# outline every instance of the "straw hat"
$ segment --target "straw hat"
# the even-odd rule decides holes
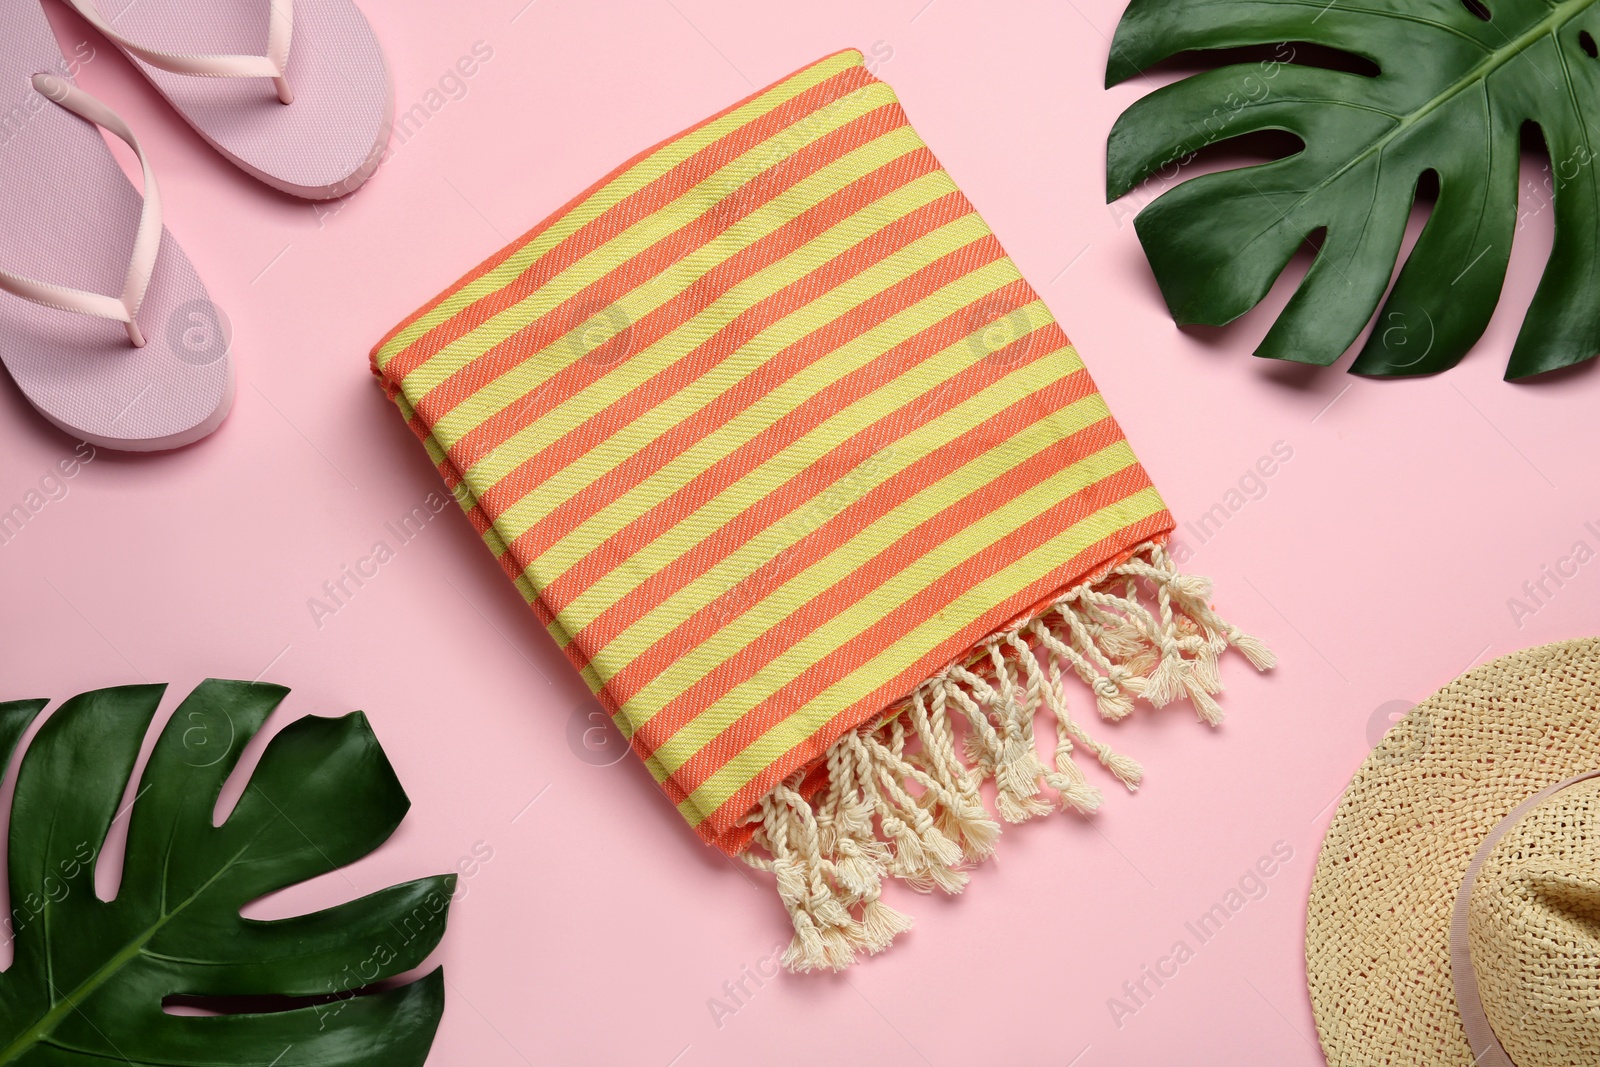
[[[1469,671],[1410,712],[1371,753],[1345,792],[1322,847],[1308,905],[1306,956],[1310,994],[1320,1038],[1331,1067],[1476,1067],[1572,1067],[1600,1063],[1600,638],[1528,649]]]

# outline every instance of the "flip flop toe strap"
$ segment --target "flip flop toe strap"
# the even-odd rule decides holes
[[[36,74],[33,79],[35,89],[55,104],[113,133],[137,154],[143,173],[144,197],[141,215],[121,294],[116,296],[78,290],[0,270],[0,290],[47,307],[121,322],[126,326],[130,342],[137,348],[147,343],[136,318],[148,287],[157,256],[163,230],[159,190],[150,164],[134,133],[119,116],[99,100],[63,79],[47,74]]]
[[[267,48],[264,55],[209,55],[176,53],[144,47],[119,34],[97,9],[95,0],[67,0],[65,1],[98,31],[131,55],[159,69],[196,76],[241,78],[262,77],[271,79],[282,103],[291,104],[294,96],[285,76],[289,57],[293,21],[292,0],[268,0]]]

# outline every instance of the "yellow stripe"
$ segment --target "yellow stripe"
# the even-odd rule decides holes
[[[875,232],[953,190],[947,178],[929,175],[862,209],[763,270],[739,281],[733,288],[654,343],[633,354],[624,364],[567,399],[473,465],[469,475],[479,484],[492,485],[544,445],[575,428],[617,400],[620,393],[665,369],[709,338],[751,304],[771,296],[822,267],[852,246],[862,231]],[[748,350],[767,344],[759,334],[743,346]],[[681,394],[663,398],[663,404],[674,406],[684,403]],[[539,387],[531,381],[517,385],[512,394]],[[782,322],[766,327],[768,332],[782,328]],[[546,361],[535,358],[528,366]]]
[[[695,826],[774,762],[827,724],[837,712],[849,707],[880,686],[885,679],[895,677],[940,643],[937,636],[946,617],[969,619],[983,614],[1052,568],[1052,561],[1067,560],[1109,535],[1159,512],[1164,505],[1153,487],[1114,503],[1065,531],[998,574],[958,597],[949,607],[832,686],[802,708],[792,712],[760,738],[744,747],[678,806],[678,810]]]
[[[1079,490],[1137,462],[1125,442],[1118,442],[1062,470],[968,526],[929,551],[768,663],[755,675],[710,705],[657,750],[657,758],[671,772],[746,709],[754,706],[806,669],[886,617],[935,580]],[[628,701],[629,718],[637,728],[668,703],[807,604],[901,541],[914,528],[983,491],[995,478],[1059,441],[1055,433],[1024,432],[982,454],[865,528],[840,547],[776,589],[750,611],[724,625],[711,639],[679,658]],[[1065,423],[1081,428],[1107,417],[1101,398],[1090,396],[1061,412]],[[956,629],[971,616],[949,616]]]
[[[977,331],[938,352],[890,362],[884,353],[1019,278],[1009,259],[971,271],[971,245],[991,233],[974,213],[949,223],[842,282],[829,262],[956,187],[942,170],[913,181],[817,236],[766,268],[741,278],[697,314],[671,309],[668,333],[577,392],[551,391],[553,408],[468,469],[456,495],[465,510],[532,456],[543,471],[555,463],[547,448],[571,434],[560,471],[498,514],[482,539],[498,555],[513,540],[675,430],[693,442],[613,500],[607,492],[516,578],[526,599],[556,580],[591,581],[548,629],[563,646],[621,598],[687,557],[716,530],[767,522],[772,495],[809,477],[830,483],[669,596],[641,598],[643,615],[604,647],[585,646],[585,678],[593,690],[644,655],[662,655],[664,666],[616,717],[628,735],[678,699],[688,720],[646,761],[659,781],[680,774],[697,755],[727,759],[679,808],[696,825],[801,744],[971,625],[1088,548],[1162,511],[1153,488],[1131,495],[1062,530],[1054,522],[1020,548],[984,560],[1000,572],[960,588],[950,603],[910,609],[911,602],[931,585],[1089,485],[1137,465],[1122,439],[1057,471],[994,510],[994,480],[1108,414],[1098,393],[1058,409],[1059,391],[1043,392],[1082,366],[1072,348],[1003,371],[1006,376],[908,433],[905,425],[957,377],[989,355],[973,338],[1001,337],[1004,331]],[[435,462],[489,420],[510,415],[594,348],[615,312],[653,329],[668,303],[817,203],[924,145],[908,127],[883,134],[743,215],[751,182],[802,149],[896,98],[876,82],[801,116],[645,216],[613,214],[617,233],[568,264],[517,303],[450,343],[401,382],[400,412],[509,338],[499,360],[517,364],[469,393],[454,386],[423,407],[450,404],[424,443]],[[625,166],[481,278],[473,280],[383,344],[379,367],[473,304],[523,276],[594,220],[706,148],[863,60],[847,52],[818,64]],[[732,602],[701,645],[661,643],[673,629],[814,533],[842,510],[920,461],[938,463],[926,476],[939,478],[873,521],[841,523],[821,558],[772,588]],[[871,379],[770,446],[780,449],[694,510],[674,509],[654,537],[612,543],[619,564],[603,575],[587,571],[596,548],[829,387],[865,367]],[[961,248],[938,291],[825,354],[814,335],[937,259]],[[685,361],[740,315],[788,287],[785,298],[808,301],[706,368]],[[832,654],[849,661],[807,678],[815,696],[753,740],[734,724]],[[752,371],[794,345],[810,365],[776,374],[771,388],[734,414],[729,395]],[[754,672],[741,668],[730,691],[717,699],[689,692],[745,649],[779,636]],[[951,443],[1031,395],[1050,415],[1020,430],[1010,421],[957,450]],[[545,316],[590,288],[605,309],[570,328]],[[811,633],[784,634],[784,625],[830,591],[841,603]],[[861,570],[896,549],[920,554],[865,592]],[[594,435],[582,427],[619,403],[640,406],[623,427]],[[655,274],[619,297],[615,272],[653,257]],[[915,530],[939,517],[969,523],[934,545]],[[1029,333],[1052,323],[1037,300],[1023,311]],[[566,333],[535,352],[526,335],[554,327]],[[847,442],[877,453],[824,459]],[[685,379],[672,390],[649,381],[664,370]],[[901,416],[866,439],[865,429],[897,411]],[[719,211],[742,213],[721,234]],[[865,640],[875,624],[891,633]]]
[[[921,147],[915,136],[896,129],[813,174],[756,211],[693,254],[643,282],[611,304],[630,324],[637,323],[699,282],[706,275],[784,225],[813,204],[853,184],[863,173],[891,163]],[[456,441],[511,404],[517,403],[590,352],[583,339],[588,324],[576,323],[568,333],[530,355],[439,419],[438,430]],[[832,235],[833,255],[855,243],[840,238],[848,224],[843,223],[755,275],[741,279],[711,305],[649,347],[630,356],[588,387],[590,393],[614,395],[620,383],[632,382],[656,350],[671,350],[721,311],[724,319],[733,317],[728,308],[743,310],[737,295],[760,290],[757,278],[774,276]],[[582,275],[569,280],[571,290],[546,288],[497,318],[492,337],[477,335],[493,326],[492,322],[460,343],[482,351],[547,314],[572,295],[611,271],[610,263],[587,266]],[[928,175],[911,182],[881,200],[860,206],[856,218],[857,226],[886,210],[886,203],[905,204],[904,212],[954,190],[946,175]],[[467,348],[456,355],[437,357],[407,379],[406,391],[418,396],[459,368]],[[471,472],[476,480],[497,477],[492,469]],[[523,439],[512,438],[502,449],[524,441],[530,431],[523,430]],[[533,301],[544,305],[535,311]]]
[[[648,544],[637,546],[627,563],[602,577],[562,609],[574,634],[582,631],[609,605],[690,550],[712,530],[740,521],[748,509],[769,497],[814,461],[879,419],[930,396],[981,358],[964,339],[925,359],[821,421]],[[932,294],[794,378],[660,472],[658,486],[634,498],[627,510],[599,525],[584,524],[558,546],[564,554],[548,553],[536,562],[536,573],[561,573],[582,559],[585,541],[592,549],[605,530],[616,530],[682,484],[845,375],[879,358],[883,352],[923,331],[966,302],[967,292],[989,293],[1014,281],[1015,267],[1000,260]],[[624,631],[622,648],[637,651],[654,642],[653,636],[640,647],[624,638],[630,633],[659,635],[715,600],[735,581],[785,549],[820,520],[815,499],[753,538]],[[894,454],[881,462],[881,482],[971,427],[948,415],[895,441]],[[1062,377],[1081,366],[1072,355],[1054,367]],[[873,487],[847,478],[851,498],[859,498]],[[1034,305],[1039,327],[1051,321],[1042,304]]]
[[[497,267],[459,290],[390,339],[376,356],[380,369],[398,352],[484,296],[506,286],[524,271],[526,267],[634,192],[641,189],[699,151],[773,111],[817,85],[863,61],[860,52],[847,51],[804,70],[743,105],[653,151],[579,204]]]
[[[512,540],[556,507],[732,387],[764,353],[775,353],[800,340],[819,326],[880,293],[932,259],[969,244],[988,232],[976,215],[967,215],[939,228],[828,291],[757,334],[742,347],[739,358],[728,359],[675,395],[663,397],[653,408],[576,460],[502,512],[502,528]],[[537,429],[544,440],[555,440],[618,399],[615,392],[590,388],[539,421]],[[685,355],[683,342],[671,347],[655,346],[629,360],[642,381]],[[733,298],[741,304],[777,291],[808,273],[803,264],[792,264],[781,275],[769,277],[766,271],[751,282],[757,289]],[[690,343],[705,339],[727,315],[712,310],[688,324],[696,332]],[[850,234],[831,231],[818,241],[828,241],[830,248],[807,247],[814,257],[831,258],[833,242],[849,241]],[[885,204],[880,211],[886,215],[895,208]]]
[[[531,569],[552,581],[583,561],[601,541],[661,504],[676,490],[740,450],[792,411],[950,314],[950,307],[964,307],[970,293],[991,293],[1015,280],[1009,262],[995,262],[933,293],[813,363],[699,440],[642,482],[590,516],[531,563]],[[579,630],[591,623],[603,609],[698,544],[712,530],[739,517],[750,505],[767,497],[816,460],[899,407],[890,403],[898,394],[895,382],[884,382],[870,395],[858,397],[797,437],[666,530],[630,551],[629,565],[599,577],[563,607]],[[935,355],[907,361],[906,382],[927,381],[932,390],[971,364],[953,361],[969,352],[964,340]]]
[[[479,503],[468,482],[462,480],[450,492],[463,512],[469,516]],[[431,434],[421,440],[426,452],[436,468],[447,460],[446,453],[435,437]],[[493,525],[482,534],[482,539],[497,558],[505,552],[506,546]],[[514,585],[530,604],[536,599],[537,593],[530,580],[525,576],[519,575],[514,580]],[[393,400],[408,425],[415,417],[415,410],[403,394],[397,394]],[[569,638],[561,630],[556,640],[564,645]]]
[[[603,661],[620,669],[685,619],[702,610],[767,560],[783,554],[832,515],[812,517],[801,511],[774,524],[646,615],[610,644]],[[956,500],[984,478],[993,459],[979,455],[938,483],[904,502],[808,571],[830,577],[827,584],[847,573],[907,529]],[[804,575],[792,578],[759,603],[736,603],[741,615],[739,637],[726,641],[727,649],[712,655],[716,662],[687,665],[682,661],[667,670],[666,695],[656,691],[662,680],[651,681],[627,703],[626,713],[635,720],[623,729],[626,737],[655,714],[641,705],[661,706],[763,632],[771,618],[786,617],[794,608],[796,594],[807,600],[816,590],[802,589]],[[894,443],[892,454],[881,464],[871,485],[858,486],[857,498],[891,478],[923,456],[937,450],[972,426],[971,414],[989,414],[1034,391],[1012,377],[1011,383],[999,382],[968,402],[969,412],[953,411]],[[1099,394],[1093,394],[1053,415],[1050,436],[1075,432],[1109,415]],[[1074,350],[1062,351],[1062,379],[1082,368]],[[1008,440],[995,447],[1008,448],[1014,443]],[[699,648],[688,655],[700,656]]]
[[[778,133],[668,203],[574,261],[521,300],[450,343],[406,377],[405,387],[412,396],[421,396],[458,369],[553,310],[558,305],[620,267],[667,235],[679,230],[713,210],[729,193],[730,185],[725,173],[778,164],[793,127]],[[812,141],[893,100],[892,93],[880,83],[860,88],[839,102],[842,106],[815,127]],[[686,259],[689,269],[722,253],[732,255],[748,238],[748,229],[742,222],[694,250]],[[838,161],[829,168],[835,178],[831,192],[861,178],[861,170],[841,167]],[[884,134],[902,144],[899,155],[922,146],[908,126]],[[793,189],[784,194],[783,203],[801,205],[792,215],[809,206]]]

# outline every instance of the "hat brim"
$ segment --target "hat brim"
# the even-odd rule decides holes
[[[1522,801],[1546,786],[1600,766],[1600,639],[1584,639],[1531,648],[1472,669],[1414,708],[1371,752],[1343,795],[1322,845],[1307,907],[1306,958],[1308,985],[1317,1028],[1330,1067],[1365,1067],[1376,1062],[1404,1067],[1473,1067],[1473,1058],[1457,1011],[1449,964],[1449,925],[1456,894],[1474,852],[1491,829]]]

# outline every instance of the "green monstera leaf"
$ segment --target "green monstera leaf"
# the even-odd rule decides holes
[[[1107,76],[1110,87],[1178,53],[1282,44],[1268,60],[1213,68],[1151,92],[1121,115],[1108,140],[1108,195],[1115,200],[1164,167],[1169,175],[1206,144],[1260,131],[1285,131],[1301,140],[1303,149],[1280,160],[1194,177],[1160,196],[1136,218],[1137,232],[1173,316],[1179,322],[1221,326],[1258,304],[1308,234],[1326,232],[1306,277],[1257,349],[1257,355],[1327,365],[1352,346],[1388,288],[1419,181],[1430,170],[1438,179],[1438,199],[1352,370],[1375,375],[1423,374],[1450,368],[1480,338],[1499,299],[1517,219],[1519,161],[1523,124],[1537,124],[1550,151],[1555,233],[1552,252],[1510,358],[1506,377],[1517,378],[1581,362],[1600,352],[1600,63],[1600,2],[1580,0],[1132,0],[1114,37]],[[1297,63],[1296,42],[1333,49],[1376,65],[1375,75]]]
[[[130,805],[122,797],[165,686],[139,685],[93,691],[68,700],[42,724],[21,761],[10,821],[9,858],[11,966],[0,975],[0,1064],[39,1067],[238,1065],[321,1067],[419,1065],[425,1059],[444,1006],[441,971],[405,985],[346,996],[420,964],[442,936],[454,882],[450,876],[419,879],[316,913],[265,922],[240,916],[244,904],[349,863],[371,852],[391,835],[410,804],[362,714],[302,718],[273,736],[235,807],[219,827],[212,817],[223,783],[249,740],[287,691],[271,684],[207,680],[184,700],[159,736]],[[120,886],[110,902],[97,897],[93,870],[111,824],[130,818]],[[0,704],[0,770],[4,766],[45,700]],[[221,1013],[180,1015],[163,1010],[166,998],[195,998]]]

